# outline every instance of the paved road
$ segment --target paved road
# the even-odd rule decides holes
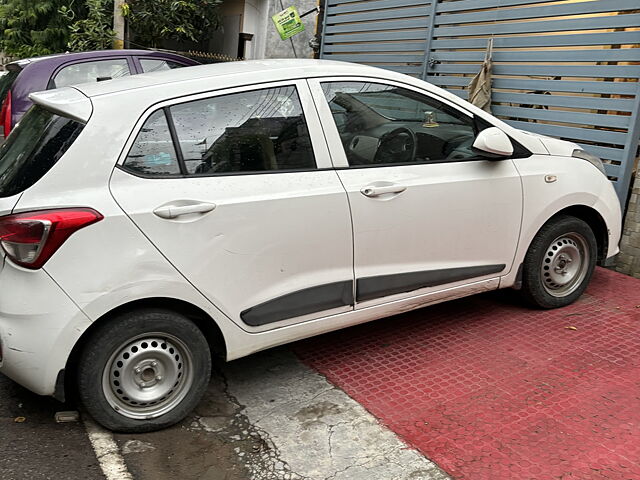
[[[81,423],[57,424],[54,419],[55,412],[66,408],[61,404],[50,398],[37,396],[20,387],[0,374],[0,479],[5,480],[83,479],[88,480],[104,478],[84,429]],[[21,423],[14,422],[17,417],[24,417],[25,421]]]
[[[225,381],[220,372],[221,365],[216,365],[207,393],[195,412],[182,423],[163,431],[146,434],[116,434],[115,439],[122,453],[128,469],[135,480],[248,480],[250,476],[238,453],[247,454],[261,450],[261,439],[247,435],[249,427],[239,405],[227,394]]]
[[[73,409],[50,398],[35,395],[0,374],[0,480],[99,480],[105,479],[82,422],[62,424],[55,423],[54,415],[57,411]],[[207,397],[198,408],[194,415],[181,424],[165,431],[142,435],[114,435],[134,480],[192,479],[213,480],[244,480],[249,478],[243,465],[239,463],[236,448],[241,448],[253,451],[259,440],[233,442],[228,438],[240,433],[239,428],[243,422],[235,422],[217,433],[199,423],[198,418],[234,418],[239,407],[230,403],[224,392],[225,386],[220,376],[216,375],[212,380]],[[18,417],[24,417],[24,422],[15,422]]]
[[[115,435],[130,472],[136,480],[194,479],[203,480],[366,480],[447,480],[448,476],[417,452],[410,449],[346,394],[328,383],[324,378],[300,363],[287,347],[264,352],[224,365],[216,364],[207,395],[191,417],[180,425],[168,430],[144,435]]]
[[[330,384],[320,375],[301,364],[288,348],[279,348],[224,365],[217,364],[206,396],[193,414],[180,424],[164,431],[140,435],[117,434],[113,437],[126,467],[124,475],[112,475],[109,479],[158,480],[325,480],[369,480],[373,478],[407,480],[446,480],[447,476],[421,455],[410,449],[346,394]],[[0,376],[0,480],[81,479],[104,479],[83,423],[55,424],[54,413],[64,408],[54,400],[35,396],[5,378]],[[113,455],[103,455],[100,460],[108,473]],[[24,423],[15,423],[15,417],[26,417]]]

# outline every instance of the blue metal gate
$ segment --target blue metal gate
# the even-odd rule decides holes
[[[613,181],[622,203],[626,197],[638,151],[640,126],[640,0],[327,0],[320,57],[369,64],[419,77],[466,98],[466,86],[478,71],[489,38],[494,37],[493,99],[492,112],[516,127],[573,141],[605,159],[607,173]]]

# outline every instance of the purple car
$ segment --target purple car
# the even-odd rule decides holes
[[[198,64],[198,62],[179,55],[161,52],[138,50],[104,50],[87,52],[58,54],[15,61],[5,66],[8,71],[6,75],[0,77],[0,125],[5,138],[31,105],[28,95],[33,92],[94,81],[100,81],[137,74],[170,69]]]

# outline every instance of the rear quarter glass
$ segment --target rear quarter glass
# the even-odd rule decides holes
[[[83,129],[84,125],[76,121],[53,113],[39,106],[34,106],[26,114],[0,147],[0,197],[9,197],[25,191],[43,177],[57,162],[72,144]]]
[[[8,92],[12,87],[13,84],[18,76],[20,72],[19,70],[10,70],[5,74],[0,77],[0,103],[3,102]]]
[[[0,144],[4,139],[4,124],[6,120],[6,109],[9,107],[6,103],[7,97],[15,82],[21,70],[10,70],[0,77],[0,128]]]

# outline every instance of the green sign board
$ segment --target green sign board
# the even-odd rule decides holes
[[[271,17],[282,40],[285,40],[305,30],[304,25],[301,21],[298,11],[294,6],[291,6]]]

